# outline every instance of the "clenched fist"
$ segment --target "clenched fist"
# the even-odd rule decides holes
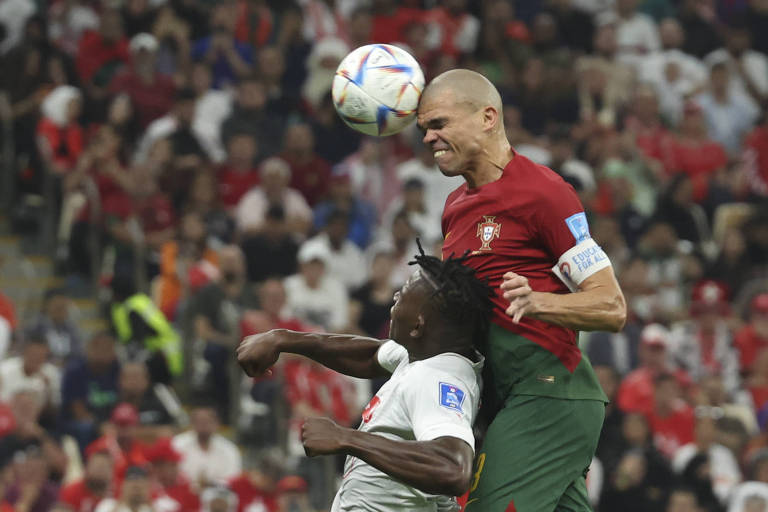
[[[236,349],[238,362],[247,375],[251,377],[257,377],[267,372],[278,360],[280,353],[278,345],[280,338],[286,332],[280,328],[244,338]]]
[[[341,439],[345,430],[330,419],[319,417],[307,419],[302,427],[301,438],[305,451],[306,455],[311,457],[315,456],[339,453],[342,448]]]

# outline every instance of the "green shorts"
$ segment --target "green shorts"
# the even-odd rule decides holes
[[[469,512],[516,512],[591,511],[586,489],[585,476],[597,446],[605,413],[605,403],[599,400],[567,399],[528,395],[515,395],[509,399],[490,425],[482,447],[476,458],[475,472],[465,510]]]

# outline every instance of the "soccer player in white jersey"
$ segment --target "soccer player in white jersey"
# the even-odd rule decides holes
[[[333,503],[332,512],[367,511],[373,512],[408,511],[412,512],[459,511],[455,498],[470,488],[474,450],[473,424],[479,407],[483,358],[475,348],[475,341],[486,339],[491,308],[489,287],[477,279],[473,270],[463,264],[464,258],[450,258],[444,262],[421,252],[414,262],[420,267],[395,296],[395,303],[391,311],[390,340],[384,341],[351,335],[317,334],[277,330],[245,338],[237,350],[239,363],[250,377],[260,375],[276,363],[281,352],[298,354],[311,358],[336,371],[360,378],[391,377],[366,407],[358,430],[343,428],[326,418],[311,418],[303,425],[302,438],[308,456],[343,453],[347,455],[342,483]]]

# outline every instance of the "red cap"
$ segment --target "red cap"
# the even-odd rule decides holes
[[[751,311],[761,313],[768,313],[768,293],[760,293],[753,298],[751,302]]]
[[[729,305],[728,301],[729,291],[727,287],[724,283],[712,280],[703,280],[695,285],[692,292],[691,311],[694,315],[716,312],[719,314],[727,314],[729,311]]]
[[[137,409],[132,404],[126,403],[121,403],[116,406],[111,415],[110,421],[115,424],[121,426],[132,426],[139,423],[139,417]]]
[[[669,331],[663,326],[659,324],[649,324],[641,331],[641,344],[648,346],[656,346],[664,348],[667,348],[669,341]]]
[[[277,484],[277,489],[276,489],[279,494],[286,492],[306,492],[308,488],[307,482],[302,478],[298,476],[294,475],[290,475],[281,479]]]
[[[159,438],[147,451],[146,454],[147,459],[152,463],[163,462],[172,462],[177,463],[181,460],[181,456],[172,445],[171,438]]]

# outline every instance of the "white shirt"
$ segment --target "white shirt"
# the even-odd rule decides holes
[[[625,19],[619,18],[616,37],[620,58],[629,57],[628,63],[633,61],[633,57],[646,55],[646,54],[658,51],[661,47],[660,37],[655,22],[648,16],[641,13],[635,13],[632,17]]]
[[[737,460],[729,449],[719,444],[713,444],[708,451],[710,470],[710,479],[713,485],[713,490],[715,494],[722,503],[726,503],[732,491],[742,478]],[[686,466],[699,451],[698,447],[692,442],[679,448],[675,453],[672,460],[672,467],[676,474],[680,474],[684,471]]]
[[[328,262],[327,274],[333,277],[345,285],[348,290],[353,290],[358,288],[364,284],[367,278],[367,263],[362,251],[358,247],[355,243],[348,239],[344,241],[340,249],[336,250],[331,244],[329,236],[325,233],[321,233],[305,242],[304,245],[315,245],[324,248],[331,256]]]
[[[431,214],[442,215],[443,209],[448,195],[464,183],[463,177],[459,176],[447,177],[442,174],[436,165],[431,166],[426,166],[417,158],[413,158],[401,164],[397,168],[398,179],[403,183],[410,179],[414,178],[420,180],[424,185],[424,198],[427,208]]]
[[[707,92],[696,97],[696,101],[702,108],[706,122],[709,136],[723,146],[729,155],[736,156],[741,150],[743,137],[752,127],[759,115],[759,110],[750,98],[740,93],[731,90],[726,103],[720,103],[715,100],[711,93]]]
[[[657,93],[661,112],[671,122],[676,123],[680,119],[684,102],[689,95],[696,92],[706,84],[708,78],[706,68],[700,60],[677,49],[670,49],[657,52],[642,58],[639,69],[640,82],[647,82],[653,85]],[[677,73],[673,73],[676,67]],[[671,76],[674,80],[670,81]]]
[[[747,50],[738,59],[757,90],[760,94],[764,95],[768,94],[768,57],[762,53],[752,50]],[[737,69],[734,57],[724,48],[720,48],[707,55],[704,59],[705,64],[711,68],[715,64],[719,62],[725,62],[729,70],[730,76],[730,82],[733,89],[746,96],[750,97],[746,86]]]
[[[16,46],[23,38],[24,29],[29,18],[34,14],[37,9],[35,3],[31,0],[3,0],[0,4],[0,19],[5,27],[6,33],[5,38],[0,43],[0,54],[4,54]]]
[[[744,512],[745,510],[744,506],[749,499],[753,498],[762,499],[768,506],[768,484],[756,481],[749,481],[738,485],[734,488],[728,512]]]
[[[348,294],[343,284],[334,278],[327,275],[323,276],[316,288],[309,288],[304,279],[299,273],[285,278],[284,283],[286,294],[286,308],[289,315],[300,319],[312,325],[317,325],[329,330],[334,331],[345,328],[349,322],[348,299]]]
[[[132,512],[132,510],[129,506],[122,504],[117,500],[113,498],[107,498],[100,501],[93,512]],[[137,512],[157,512],[154,506],[147,505],[141,505]]]
[[[257,186],[248,191],[240,200],[235,210],[235,218],[238,230],[259,229],[264,222],[266,214],[270,204],[266,194],[261,187]],[[286,221],[290,221],[299,219],[310,223],[312,216],[312,210],[300,192],[291,188],[286,188],[283,194],[281,205],[284,209]]]
[[[483,359],[475,363],[457,354],[445,353],[420,361],[409,362],[407,350],[392,340],[380,346],[377,356],[379,364],[393,374],[370,402],[363,413],[363,421],[358,430],[378,435],[392,440],[417,441],[428,441],[443,437],[453,437],[463,440],[474,450],[473,424],[479,407]],[[428,494],[402,483],[357,458],[348,456],[345,465],[342,483],[332,506],[332,512],[366,511],[371,512],[390,512],[407,510],[411,512],[458,511],[459,507],[453,497]]]
[[[51,363],[44,363],[39,372],[29,376],[24,372],[22,356],[8,358],[0,363],[0,402],[8,403],[17,392],[31,390],[38,394],[43,403],[60,404],[61,399],[60,392],[60,385],[61,377],[60,370]]]
[[[0,316],[0,360],[4,360],[11,341],[12,330],[8,321],[4,318]]]
[[[196,101],[194,118],[192,124],[192,128],[195,133],[200,135],[200,140],[205,150],[211,156],[213,163],[222,163],[226,158],[227,154],[221,139],[221,127],[225,119],[230,116],[232,105],[232,94],[227,91],[215,90],[211,89],[205,93]]]
[[[225,484],[229,480],[240,474],[242,470],[242,459],[241,454],[236,445],[219,434],[214,434],[211,439],[207,450],[203,450],[198,443],[196,432],[188,431],[175,436],[172,441],[173,448],[182,456],[179,466],[180,471],[190,482],[197,483],[202,479],[209,482]]]

